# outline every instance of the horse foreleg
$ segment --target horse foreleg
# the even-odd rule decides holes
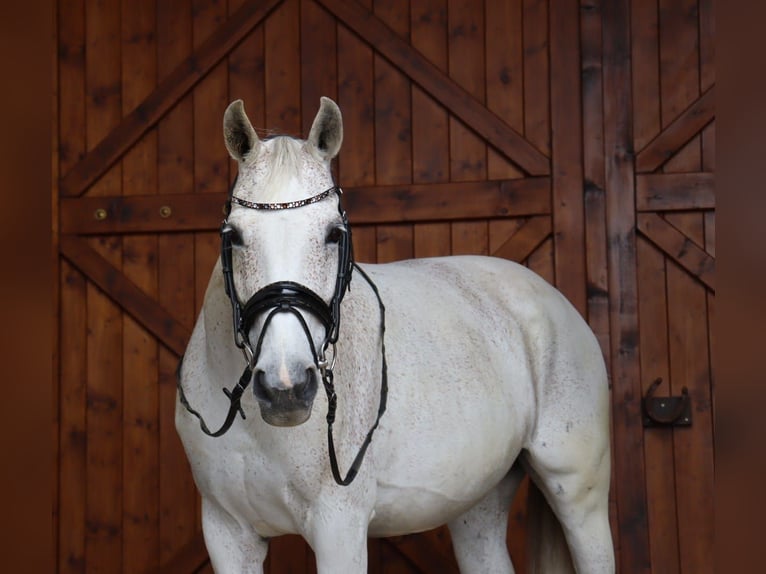
[[[369,513],[359,512],[338,501],[332,508],[324,507],[320,510],[314,510],[304,536],[316,555],[317,574],[363,574],[367,572],[367,537],[369,518]]]
[[[205,542],[214,571],[218,574],[263,574],[263,564],[267,555],[268,545],[267,541],[258,535],[250,526],[241,524],[220,506],[214,502],[203,498],[202,503],[202,523]]]
[[[467,512],[453,520],[448,524],[455,554],[461,572],[466,573],[480,572],[490,574],[513,574],[514,570],[508,551],[506,540],[508,517],[512,500],[519,485],[524,476],[524,470],[515,464],[505,478],[476,505]]]

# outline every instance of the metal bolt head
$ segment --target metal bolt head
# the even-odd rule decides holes
[[[170,206],[165,205],[160,208],[159,213],[160,217],[164,219],[169,218],[172,214],[172,210]]]
[[[105,208],[97,208],[94,212],[94,218],[99,221],[101,221],[106,219],[108,214]]]

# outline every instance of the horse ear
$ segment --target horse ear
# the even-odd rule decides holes
[[[325,160],[330,160],[336,156],[340,149],[343,138],[343,128],[341,111],[335,102],[329,98],[325,97],[321,97],[320,104],[320,108],[314,120],[309,134],[308,141],[313,144],[320,154]]]
[[[232,158],[240,162],[244,161],[246,157],[259,143],[259,139],[246,114],[242,100],[236,100],[229,105],[225,112],[223,122],[223,131],[225,144],[228,151]]]

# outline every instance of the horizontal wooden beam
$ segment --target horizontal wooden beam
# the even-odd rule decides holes
[[[698,246],[690,239],[660,216],[653,213],[642,213],[637,215],[637,227],[641,234],[689,273],[695,277],[705,285],[713,292],[715,292],[715,259]]]
[[[389,61],[496,149],[530,175],[546,175],[550,173],[550,161],[543,153],[480,102],[389,28],[369,10],[354,0],[317,0],[323,6],[368,44]]]
[[[65,175],[60,183],[60,194],[69,197],[81,195],[117,161],[189,91],[283,0],[250,0],[243,5],[209,36],[196,51],[171,72],[135,109],[122,119],[118,126],[113,130]],[[210,114],[217,113],[223,116],[223,110],[211,110]]]
[[[672,173],[638,174],[636,180],[636,206],[638,211],[667,211],[705,209],[715,209],[715,196],[714,173]]]
[[[550,235],[552,231],[552,224],[550,216],[538,216],[529,219],[507,240],[496,250],[491,255],[504,258],[521,263],[528,258]]]
[[[353,224],[364,224],[403,222],[423,222],[456,219],[462,220],[546,214],[550,212],[550,179],[546,177],[467,183],[452,183],[348,188],[344,190],[344,205]],[[113,234],[216,230],[222,221],[226,193],[218,193],[68,198],[60,201],[60,226],[63,234]]]
[[[191,335],[190,331],[176,320],[170,313],[131,281],[119,270],[89,246],[85,238],[62,234],[60,238],[60,252],[91,281],[95,284],[176,355],[181,356]]]
[[[713,85],[642,149],[636,156],[636,171],[640,173],[648,173],[657,170],[675,154],[710,122],[715,118],[715,85]]]

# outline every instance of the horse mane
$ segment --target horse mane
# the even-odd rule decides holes
[[[257,192],[257,201],[264,202],[271,202],[279,199],[280,192],[285,186],[286,180],[305,169],[305,160],[303,156],[304,140],[285,135],[275,135],[262,140],[265,145],[258,146],[258,151],[251,160],[259,181]]]

